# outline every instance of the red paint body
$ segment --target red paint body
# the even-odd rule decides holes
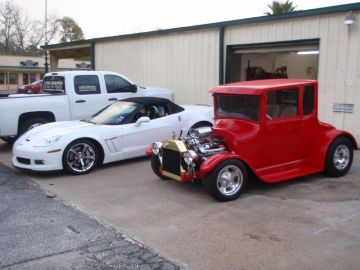
[[[324,167],[326,154],[329,146],[334,139],[339,136],[348,136],[352,141],[356,150],[356,141],[350,133],[339,130],[330,125],[322,123],[317,118],[318,110],[317,106],[318,102],[318,86],[316,81],[291,79],[274,79],[270,80],[250,81],[224,85],[216,87],[210,91],[214,97],[214,104],[216,109],[216,95],[243,95],[258,96],[260,100],[259,119],[255,121],[233,117],[226,117],[218,115],[215,108],[215,122],[214,133],[223,136],[229,152],[214,155],[202,163],[196,177],[202,179],[220,163],[227,159],[238,159],[242,161],[263,181],[273,183],[323,171]],[[266,116],[268,92],[298,88],[297,116],[269,120]],[[303,100],[304,87],[314,86],[313,110],[310,114],[304,115]]]
[[[17,92],[20,93],[29,93],[33,94],[40,93],[42,88],[42,80],[38,81],[36,81],[30,84],[24,85],[18,88]]]

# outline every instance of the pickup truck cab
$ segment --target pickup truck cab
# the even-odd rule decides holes
[[[141,87],[136,85],[124,76],[113,72],[101,71],[65,71],[63,72],[54,72],[46,74],[43,79],[42,90],[42,94],[34,95],[19,94],[11,95],[4,95],[0,96],[0,138],[6,141],[10,141],[33,127],[49,122],[81,119],[89,117],[103,108],[117,100],[131,97],[150,96],[165,98],[172,100],[172,91],[166,89]]]
[[[320,122],[317,117],[318,109],[318,85],[316,81],[291,79],[275,79],[243,82],[219,86],[211,90],[214,99],[215,119],[214,128],[204,127],[190,131],[186,137],[153,143],[152,147],[147,149],[147,153],[152,155],[152,168],[155,174],[162,178],[170,178],[183,182],[199,180],[205,184],[209,192],[216,200],[227,201],[237,199],[245,187],[249,175],[254,175],[264,182],[275,183],[315,173],[323,172],[327,175],[336,177],[344,175],[349,171],[353,158],[353,149],[357,149],[357,144],[353,136],[346,131],[338,130],[333,126]]]

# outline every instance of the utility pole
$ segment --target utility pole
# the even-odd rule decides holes
[[[44,29],[45,33],[44,32],[45,42],[45,46],[49,45],[48,44],[47,37],[47,0],[45,0],[45,25]],[[49,72],[48,55],[47,49],[45,49],[45,50],[45,74]]]

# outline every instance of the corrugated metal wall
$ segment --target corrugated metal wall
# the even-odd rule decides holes
[[[349,28],[344,23],[346,13],[340,13],[311,17],[306,17],[261,23],[225,27],[225,49],[227,45],[234,45],[320,38],[320,48],[318,77],[319,83],[319,118],[334,125],[339,128],[353,132],[360,142],[360,15],[359,11],[353,13],[356,19],[356,23]],[[202,103],[211,104],[212,100],[208,90],[219,82],[219,28],[203,30],[197,30],[169,34],[110,41],[97,41],[95,47],[95,57],[96,69],[116,71],[124,74],[137,83],[149,86],[159,86],[174,89],[176,102],[189,104]],[[332,112],[333,103],[346,103],[355,104],[353,113]]]
[[[96,43],[95,50],[95,57],[96,69],[101,70],[110,70],[122,73],[130,79],[141,85],[152,86],[158,86],[173,89],[175,93],[175,99],[178,103],[187,104],[203,103],[208,104],[212,103],[211,96],[208,92],[209,88],[218,84],[219,79],[219,34],[217,29],[210,29],[208,30],[186,32],[132,39]]]
[[[332,124],[339,128],[350,131],[356,135],[358,141],[360,141],[360,32],[360,12],[352,12],[356,19],[356,23],[349,28],[344,22],[346,13],[341,13],[325,15],[316,17],[306,17],[298,19],[292,19],[269,23],[261,23],[250,25],[231,26],[226,28],[225,35],[225,45],[282,41],[320,38],[319,71],[318,77],[319,85],[319,117],[321,120]],[[333,103],[347,103],[354,104],[354,113],[332,112]]]

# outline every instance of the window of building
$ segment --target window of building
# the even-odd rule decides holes
[[[0,72],[0,84],[5,84],[5,73],[4,72]]]
[[[99,80],[97,75],[79,75],[74,77],[74,85],[76,94],[80,95],[99,94],[101,93],[100,87]]]
[[[15,85],[18,84],[18,73],[9,73],[9,84]]]
[[[314,86],[306,86],[305,88],[304,86],[303,109],[303,114],[306,115],[310,114],[313,112],[314,106]]]
[[[34,73],[29,73],[29,83],[32,83],[36,81],[36,74]]]
[[[287,90],[272,91],[267,94],[267,101],[266,116],[268,120],[271,120],[281,118],[293,117],[297,116],[298,112],[298,89],[285,89]]]
[[[125,79],[115,75],[105,75],[105,81],[108,94],[109,93],[116,93],[127,92],[131,92],[133,91],[132,84],[130,83],[126,80]]]

